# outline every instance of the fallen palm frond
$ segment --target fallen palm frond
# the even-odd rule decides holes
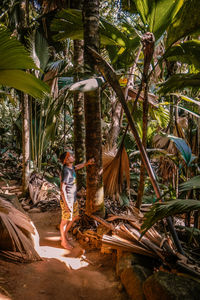
[[[117,195],[122,193],[123,186],[125,181],[126,181],[128,190],[130,187],[130,178],[129,161],[127,153],[124,147],[120,147],[120,148],[116,154],[114,151],[103,152],[103,174],[104,188],[105,194],[110,196],[113,197],[113,195]]]
[[[112,236],[103,235],[102,239],[102,243],[105,244],[114,249],[119,249],[129,251],[135,253],[152,257],[160,257],[164,262],[166,254],[166,248],[169,255],[175,255],[174,249],[166,243],[166,239],[161,236],[155,228],[150,229],[141,237],[141,228],[142,222],[144,215],[134,207],[131,215],[114,215],[109,217],[106,221],[111,222],[117,222],[115,221],[120,220],[119,224],[114,231]],[[163,244],[165,244],[164,250],[163,248]]]
[[[200,202],[199,200],[187,199],[178,199],[174,200],[161,203],[155,203],[150,210],[145,214],[144,218],[144,222],[141,228],[142,228],[143,232],[144,233],[156,223],[157,221],[173,215],[180,214],[188,212],[195,210],[200,210]]]
[[[12,250],[12,251],[20,253],[22,258],[30,261],[35,260],[39,260],[40,258],[35,249],[32,241],[31,236],[35,234],[35,230],[29,218],[24,214],[15,208],[14,208],[12,204],[5,200],[0,197],[0,234],[1,238],[0,251]]]
[[[182,255],[175,250],[173,243],[169,236],[166,237],[162,235],[153,227],[141,235],[144,216],[138,209],[132,207],[132,215],[111,215],[106,219],[107,223],[112,222],[111,224],[114,228],[114,230],[110,229],[113,235],[103,234],[102,239],[102,249],[113,249],[121,251],[126,251],[142,255],[151,257],[157,259],[161,261],[171,269],[173,270],[177,269],[178,272],[184,273],[200,278],[200,268],[198,264],[191,256],[187,257]],[[197,209],[197,207],[194,203],[193,209]],[[103,224],[102,222],[99,223]]]

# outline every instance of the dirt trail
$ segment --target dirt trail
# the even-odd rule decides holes
[[[40,254],[44,259],[38,262],[27,264],[15,264],[10,262],[0,261],[0,286],[6,289],[11,296],[6,299],[21,300],[65,300],[69,299],[74,300],[84,299],[91,300],[123,300],[127,299],[127,295],[121,290],[121,286],[115,275],[114,264],[111,256],[107,254],[102,254],[98,251],[92,251],[84,253],[86,260],[82,260],[81,256],[84,251],[76,241],[73,243],[75,247],[71,252],[60,247],[59,232],[56,227],[59,223],[59,212],[46,212],[42,213],[32,214],[31,217],[40,235]],[[2,299],[0,293],[0,299]]]

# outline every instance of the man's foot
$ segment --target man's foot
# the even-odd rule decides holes
[[[66,236],[67,241],[73,241],[73,238],[71,236],[67,235]]]
[[[61,245],[62,247],[68,250],[74,249],[73,248],[73,246],[69,243],[67,241],[63,242],[62,240]]]

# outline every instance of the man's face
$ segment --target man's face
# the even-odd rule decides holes
[[[68,159],[67,159],[69,163],[73,163],[75,160],[74,156],[72,155],[74,154],[69,153]]]

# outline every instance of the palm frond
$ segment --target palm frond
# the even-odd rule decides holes
[[[147,231],[158,221],[173,215],[180,214],[187,212],[189,212],[195,210],[200,210],[200,201],[191,199],[178,199],[174,200],[161,203],[157,203],[153,205],[151,209],[144,216],[144,221],[142,227],[143,234]]]
[[[112,197],[116,195],[121,193],[124,181],[128,182],[127,183],[127,187],[129,190],[130,186],[130,178],[129,161],[128,156],[124,147],[121,147],[119,151],[116,154],[114,151],[104,152],[103,155],[103,177],[105,193],[106,194]]]
[[[0,84],[18,89],[34,97],[34,98],[38,98],[40,99],[44,97],[44,92],[49,93],[49,89],[47,85],[43,82],[31,74],[25,72],[20,70],[14,70],[10,69],[6,70],[0,70]]]
[[[198,88],[200,85],[200,73],[196,73],[198,74],[177,74],[173,75],[166,81],[160,85],[160,88],[158,92],[161,94],[167,94],[167,93],[179,90],[181,90],[187,87],[191,87]]]
[[[10,36],[9,32],[6,28],[1,25],[0,26],[0,46],[1,44],[0,51],[0,70],[5,70],[5,69],[9,70],[18,69],[37,69],[37,68],[32,59],[27,52],[22,44],[15,38]]]
[[[32,37],[31,38],[31,55],[34,61],[38,68],[42,69],[44,71],[47,65],[49,58],[49,47],[47,42],[43,35],[37,31],[36,31]]]
[[[45,92],[49,94],[49,89],[47,85],[43,82],[38,79],[34,76],[25,72],[24,70],[29,69],[38,69],[28,53],[20,42],[14,38],[9,36],[9,32],[4,27],[0,25],[0,84],[11,87],[15,88],[33,96],[33,97],[41,99]]]
[[[200,56],[200,41],[198,40],[193,40],[187,41],[176,45],[172,47],[168,50],[164,56],[165,57],[170,61],[178,61],[191,65],[193,64],[197,69],[200,69],[199,54]]]
[[[200,189],[200,175],[196,176],[181,184],[180,184],[179,188],[179,192],[187,191],[195,189]]]
[[[31,239],[31,234],[35,234],[35,230],[29,218],[24,214],[18,210],[9,202],[0,197],[0,232],[5,231],[7,232],[7,237],[9,237],[12,243],[12,250],[20,252],[22,257],[29,260],[39,260],[40,258],[35,249],[33,243]],[[1,240],[0,252],[1,251],[11,250],[3,248],[3,240]]]
[[[163,241],[163,237],[157,232],[155,228],[152,228],[141,237],[141,226],[144,215],[136,208],[132,208],[132,215],[113,215],[106,220],[109,222],[120,220],[117,222],[119,223],[112,236],[104,235],[102,239],[103,244],[109,245],[109,247],[116,249],[120,249],[131,252],[147,256],[154,257],[158,257],[164,260],[164,252],[162,247]],[[172,255],[173,249],[170,247],[167,248],[169,249]]]
[[[187,144],[184,139],[169,135],[168,136],[175,144],[177,148],[180,152],[185,162],[189,167],[192,162],[197,158],[196,157],[192,155],[192,153],[191,149]]]

